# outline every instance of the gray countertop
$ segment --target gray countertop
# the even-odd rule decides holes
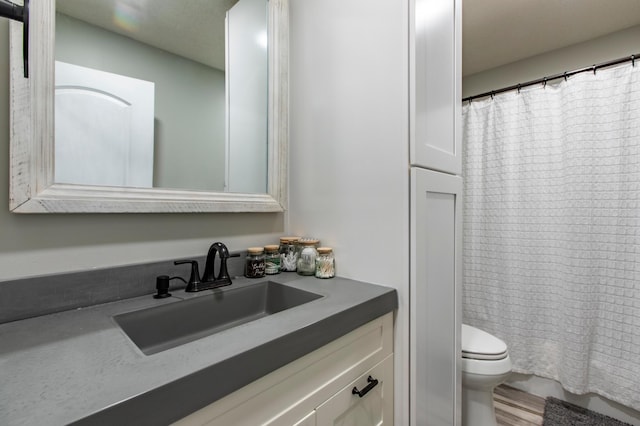
[[[0,325],[0,425],[13,425],[113,424],[133,422],[138,425],[151,424],[167,424],[203,407],[372,320],[398,307],[395,289],[341,278],[323,280],[287,273],[264,278],[325,296],[300,306],[152,355],[144,355],[114,322],[113,315],[205,295],[212,292],[188,293],[180,290],[172,292],[175,297],[157,300],[147,296],[13,322]],[[238,278],[227,290],[263,281]]]

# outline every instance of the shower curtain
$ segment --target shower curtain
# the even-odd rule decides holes
[[[497,95],[492,98],[463,105],[463,173],[465,186],[463,252],[463,317],[465,322],[491,332],[507,342],[516,372],[529,373],[559,381],[566,390],[578,394],[594,392],[640,411],[640,64],[629,63],[617,67],[579,74],[564,80]]]

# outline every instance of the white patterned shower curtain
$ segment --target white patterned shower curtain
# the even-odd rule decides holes
[[[554,84],[535,86],[463,105],[464,165],[463,321],[491,332],[507,342],[516,372],[529,373],[559,381],[569,391],[578,394],[594,392],[640,411],[640,64],[629,63],[617,67],[579,74]]]

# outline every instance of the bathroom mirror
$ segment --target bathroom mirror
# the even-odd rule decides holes
[[[201,148],[187,153],[188,142],[200,132],[190,123],[185,131],[172,134],[163,132],[168,123],[153,112],[152,132],[154,136],[152,154],[145,155],[154,172],[147,171],[143,180],[120,183],[75,181],[56,172],[57,156],[61,157],[55,134],[62,126],[56,120],[60,105],[54,94],[56,71],[62,63],[73,62],[67,48],[57,44],[70,37],[59,30],[88,25],[79,12],[68,12],[74,3],[84,5],[85,1],[61,0],[58,15],[61,26],[56,30],[56,0],[35,1],[31,8],[30,47],[30,79],[23,78],[21,53],[22,39],[21,24],[11,25],[11,98],[10,210],[17,213],[202,212],[282,212],[286,205],[286,195],[288,115],[287,107],[288,31],[288,0],[263,0],[269,29],[258,41],[268,46],[266,87],[263,91],[268,113],[262,118],[266,144],[261,159],[253,160],[244,153],[235,157],[242,168],[228,168],[235,141],[227,135],[231,132],[236,136],[251,126],[233,124],[228,106],[234,92],[227,87],[224,103],[226,115],[217,117],[218,128],[225,124],[226,135],[217,138],[227,141],[227,148],[218,146],[218,154]],[[157,18],[158,10],[115,10],[118,4],[130,4],[140,7],[175,1],[181,8],[208,5],[214,2],[236,5],[237,0],[166,0],[159,2],[115,2],[111,0],[91,0],[112,11],[114,24],[122,27],[122,32],[144,32],[132,21],[148,14]],[[93,55],[93,63],[79,64],[100,73],[99,64],[115,62],[103,58],[106,50],[96,38],[94,52],[85,46],[85,57]],[[228,73],[229,55],[210,59],[193,58],[179,52],[173,62],[195,62],[218,61],[218,66]],[[206,186],[207,177],[194,172],[204,172],[209,157],[214,164],[217,160],[215,168],[227,171],[218,174],[217,184]],[[257,189],[232,184],[238,181],[229,170],[241,177],[258,176],[248,180],[259,183]],[[193,19],[205,15],[197,9],[186,13]],[[129,56],[130,62],[147,60],[148,55]],[[175,18],[175,28],[197,26],[180,23]],[[168,151],[158,143],[158,134],[162,137],[160,141],[175,151]],[[173,54],[170,47],[160,45],[159,50]],[[140,161],[130,170],[145,170]],[[187,116],[198,115],[200,108],[183,114]],[[173,173],[173,177],[159,173],[158,168]],[[205,121],[213,115],[201,114],[200,121]],[[193,74],[186,73],[184,80],[193,80]],[[109,73],[127,74],[118,70],[108,69]],[[231,43],[223,40],[217,44],[225,46]],[[156,86],[155,95],[159,96],[163,93]],[[216,49],[204,47],[205,54]],[[56,45],[60,46],[61,55],[56,53]],[[93,34],[105,30],[93,28]],[[183,150],[186,155],[180,160],[179,155]],[[73,82],[65,86],[76,89]],[[164,14],[165,21],[174,22]],[[246,123],[241,117],[235,121]],[[110,142],[118,138],[109,136]],[[157,167],[164,160],[164,167]],[[113,37],[123,39],[122,34]],[[91,39],[92,34],[82,38]],[[104,80],[98,73],[98,80]]]

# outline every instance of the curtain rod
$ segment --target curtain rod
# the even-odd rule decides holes
[[[462,99],[462,102],[468,101],[470,102],[475,99],[487,97],[513,90],[519,90],[522,88],[538,84],[546,85],[547,82],[562,78],[566,79],[571,76],[581,73],[590,71],[594,72],[599,69],[631,61],[634,67],[636,59],[640,59],[640,54],[635,54],[630,56],[617,59],[586,67],[571,71],[567,71],[563,73],[541,78],[491,91],[467,97]]]

